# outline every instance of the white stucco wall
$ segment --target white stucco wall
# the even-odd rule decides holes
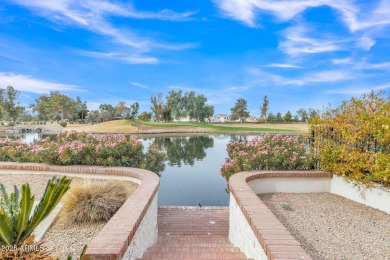
[[[128,248],[127,249],[125,254],[122,259],[131,260],[142,257],[142,255],[146,252],[148,248],[152,247],[157,240],[158,236],[157,216],[158,216],[157,198],[157,194],[156,194],[149,208],[141,222]]]
[[[230,215],[229,220],[229,240],[234,246],[239,248],[248,258],[252,258],[255,260],[266,260],[268,259],[265,253],[258,240],[242,212],[237,203],[233,195],[230,193],[230,200],[229,211]]]
[[[250,181],[248,184],[256,194],[271,193],[283,192],[284,193],[297,193],[320,192],[329,192],[331,187],[332,179],[331,177],[315,178],[292,178],[273,177],[269,178],[261,178]]]
[[[331,189],[330,192],[354,201],[380,210],[390,214],[390,190],[385,188],[381,187],[366,188],[362,186],[356,186],[352,183],[347,181],[343,178],[334,174],[332,181]]]

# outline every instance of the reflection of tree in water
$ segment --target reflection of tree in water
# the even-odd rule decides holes
[[[200,160],[206,157],[206,149],[214,146],[214,142],[213,138],[206,136],[195,136],[191,137],[173,137],[155,138],[153,144],[157,146],[160,149],[166,152],[167,159],[170,166],[176,165],[180,167],[182,164],[187,165],[194,165],[195,160]]]
[[[248,140],[247,141],[248,136],[246,135],[231,135],[230,138],[230,142],[247,142]]]

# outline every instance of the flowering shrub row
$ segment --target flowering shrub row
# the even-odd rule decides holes
[[[58,134],[56,140],[51,140],[48,138],[40,140],[35,144],[28,145],[18,140],[7,139],[0,139],[0,161],[32,162],[45,163],[60,165],[87,165],[110,166],[120,166],[144,168],[158,173],[163,170],[164,166],[163,162],[165,157],[163,153],[151,145],[146,153],[143,152],[143,144],[133,136],[121,134],[103,134],[105,135],[96,134],[78,133],[73,131]]]
[[[235,142],[227,145],[228,158],[221,168],[221,174],[227,179],[233,174],[241,171],[260,170],[276,170],[311,169],[315,168],[316,162],[307,148],[305,140],[303,136],[287,136],[266,134],[261,137],[257,137],[248,142]]]

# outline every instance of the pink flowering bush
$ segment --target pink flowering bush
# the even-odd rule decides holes
[[[316,164],[316,160],[313,158],[312,153],[308,150],[303,136],[287,136],[266,134],[261,137],[257,137],[248,142],[237,142],[229,143],[227,146],[228,157],[221,168],[221,174],[227,179],[235,173],[243,171],[260,170],[276,170],[311,169],[315,168]]]
[[[0,139],[0,160],[5,161],[13,161],[46,163],[60,165],[86,165],[115,166],[138,167],[148,169],[155,172],[159,172],[163,170],[164,166],[163,162],[165,157],[163,153],[151,145],[146,153],[143,152],[143,144],[133,136],[121,134],[98,134],[78,133],[73,131],[58,134],[56,140],[51,140],[48,138],[40,140],[35,144],[28,145],[18,140],[7,139]]]

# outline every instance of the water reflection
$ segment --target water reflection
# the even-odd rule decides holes
[[[247,142],[248,140],[248,135],[231,135],[230,138],[230,142]]]
[[[167,153],[167,159],[165,163],[165,170],[161,172],[160,183],[158,194],[158,204],[166,206],[171,205],[196,206],[200,203],[205,206],[227,206],[229,203],[229,195],[225,190],[227,184],[225,178],[220,175],[220,168],[227,156],[226,145],[230,142],[251,140],[255,135],[245,135],[217,134],[216,135],[183,137],[165,137],[145,138],[140,140],[144,145],[145,151],[149,145],[156,145]],[[48,137],[55,138],[55,135],[51,135],[34,133],[7,136],[11,138],[19,138],[28,143],[33,143],[42,138]]]
[[[51,138],[55,138],[56,135],[55,134],[51,134],[33,133],[22,133],[18,134],[8,134],[0,137],[3,138],[7,137],[13,139],[18,139],[28,144],[33,144],[37,143],[38,140],[48,137]]]
[[[165,152],[167,156],[167,161],[169,166],[176,166],[181,167],[183,164],[193,166],[196,160],[203,160],[206,156],[206,149],[214,147],[214,141],[212,137],[206,136],[194,136],[192,137],[170,137],[154,138],[153,144],[161,150]]]
[[[229,142],[240,141],[250,141],[255,135],[249,135],[216,134],[207,136],[177,137],[160,137],[145,139],[141,140],[146,147],[152,144],[156,145],[166,152],[167,157],[165,170],[161,173],[158,197],[158,204],[165,206],[174,205],[197,206],[199,203],[206,206],[227,206],[229,203],[229,195],[226,191],[226,179],[220,175],[220,168],[227,156],[226,146]]]

